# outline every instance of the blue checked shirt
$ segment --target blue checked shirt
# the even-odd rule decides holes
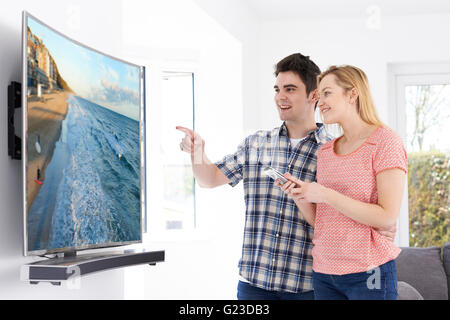
[[[240,275],[253,285],[271,291],[299,292],[312,290],[312,258],[311,251],[312,247],[313,229],[303,218],[293,200],[283,193],[281,189],[275,185],[272,179],[264,175],[263,170],[266,166],[271,166],[282,173],[288,172],[299,179],[309,182],[315,181],[317,157],[317,151],[322,144],[331,139],[322,124],[317,124],[318,128],[310,132],[292,151],[285,123],[281,127],[268,131],[259,131],[247,137],[235,153],[224,157],[221,161],[215,163],[220,170],[231,180],[230,186],[235,186],[243,179],[246,208],[246,214],[242,253],[239,263]]]

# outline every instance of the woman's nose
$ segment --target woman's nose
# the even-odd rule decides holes
[[[324,105],[323,99],[322,99],[319,97],[318,96],[317,105],[319,107]]]

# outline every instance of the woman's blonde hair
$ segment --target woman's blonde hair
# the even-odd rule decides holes
[[[341,66],[331,66],[317,77],[317,86],[326,75],[333,74],[336,76],[337,84],[346,91],[348,91],[355,88],[358,94],[357,102],[357,110],[362,120],[368,124],[380,126],[385,126],[380,120],[371,94],[367,76],[362,70],[356,67],[348,65]]]

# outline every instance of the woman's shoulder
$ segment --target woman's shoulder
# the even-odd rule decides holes
[[[334,143],[337,139],[337,138],[330,140],[322,144],[320,148],[318,150],[319,153],[321,153],[327,150],[332,150]]]
[[[399,136],[392,128],[385,126],[383,126],[379,128],[379,131],[382,136],[388,137],[392,137],[399,138]]]
[[[367,142],[371,143],[377,146],[378,148],[383,147],[395,145],[398,146],[403,146],[403,142],[401,137],[392,129],[391,128],[386,126],[382,126],[377,129],[377,130]]]

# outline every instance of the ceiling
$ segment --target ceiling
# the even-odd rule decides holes
[[[340,18],[352,18],[365,17],[372,12],[369,8],[375,6],[376,11],[378,7],[381,15],[389,16],[408,15],[427,14],[450,13],[450,1],[446,0],[241,0],[256,17],[261,21],[290,19],[288,20],[303,18],[301,19]]]

